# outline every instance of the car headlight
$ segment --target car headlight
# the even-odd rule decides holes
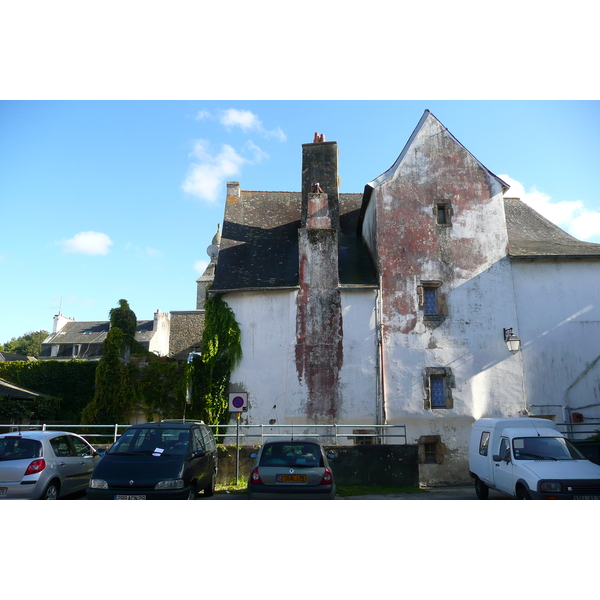
[[[97,479],[90,479],[90,485],[89,483],[90,488],[95,489],[108,489],[108,485],[106,481],[105,480]]]
[[[184,486],[184,479],[172,479],[170,480],[166,480],[158,482],[155,487],[156,490],[165,489],[182,489]]]
[[[560,482],[541,482],[540,487],[540,491],[543,492],[560,492],[561,490],[561,486]]]

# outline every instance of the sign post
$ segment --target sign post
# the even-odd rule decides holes
[[[229,393],[229,411],[237,413],[236,424],[236,487],[239,483],[239,437],[240,415],[241,412],[247,412],[248,408],[247,392],[242,392],[240,393]]]

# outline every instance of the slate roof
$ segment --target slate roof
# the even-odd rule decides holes
[[[270,192],[241,190],[239,199],[227,201],[215,278],[210,291],[220,291],[297,288],[299,284],[298,230],[301,225],[301,214],[302,198],[300,192]],[[340,194],[339,274],[341,286],[377,286],[377,277],[366,247],[356,232],[363,194]]]
[[[51,334],[44,340],[43,344],[102,344],[106,338],[110,325],[110,321],[102,321],[80,322],[68,322],[60,331]],[[154,334],[153,329],[153,320],[145,320],[143,321],[137,321],[137,325],[135,338],[139,343],[149,342]]]
[[[11,353],[4,352],[0,352],[0,362],[21,361],[36,361],[35,357],[19,355]]]
[[[4,379],[0,379],[0,396],[2,395],[7,396],[11,398],[18,398],[31,399],[36,398],[41,396],[41,394],[16,385]]]
[[[548,220],[525,203],[513,198],[504,198],[506,221],[509,240],[509,255],[514,258],[584,258],[600,257],[600,244],[581,241],[570,235]]]

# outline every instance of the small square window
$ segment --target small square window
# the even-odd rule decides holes
[[[450,368],[438,367],[427,367],[423,375],[425,396],[424,403],[424,408],[428,410],[437,409],[446,409],[453,408],[453,401],[451,388],[454,387],[454,379]]]
[[[430,384],[431,404],[432,408],[446,408],[445,387],[445,376],[432,376],[430,379]]]
[[[423,305],[424,315],[438,315],[437,296],[437,288],[423,287],[423,296],[424,300]]]
[[[437,200],[434,205],[434,213],[436,220],[437,225],[450,227],[452,224],[451,219],[453,212],[451,204],[449,200]]]
[[[418,460],[419,464],[442,464],[446,453],[446,448],[439,435],[429,435],[427,436],[421,436],[418,441]]]
[[[436,449],[437,443],[424,443],[424,453],[425,463],[436,463]]]
[[[422,281],[417,289],[418,297],[418,302],[419,308],[423,310],[424,320],[437,321],[443,321],[444,317],[448,315],[448,311],[446,303],[445,294],[441,293],[442,281]]]

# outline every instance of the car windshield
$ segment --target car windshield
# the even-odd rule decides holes
[[[513,451],[516,460],[580,460],[584,458],[581,454],[569,441],[564,438],[556,437],[528,437],[526,438],[515,438],[513,441]]]
[[[16,437],[8,437],[0,438],[0,461],[5,461],[36,458],[42,455],[42,447],[40,441],[23,438],[14,436]]]
[[[266,445],[262,453],[259,466],[290,466],[302,467],[323,466],[322,454],[318,445],[313,443],[296,443],[298,442],[286,443],[274,443]]]
[[[187,455],[189,446],[189,431],[175,428],[131,428],[125,431],[123,434],[111,448],[108,453],[112,455],[118,454],[151,455],[155,456],[166,455]]]

